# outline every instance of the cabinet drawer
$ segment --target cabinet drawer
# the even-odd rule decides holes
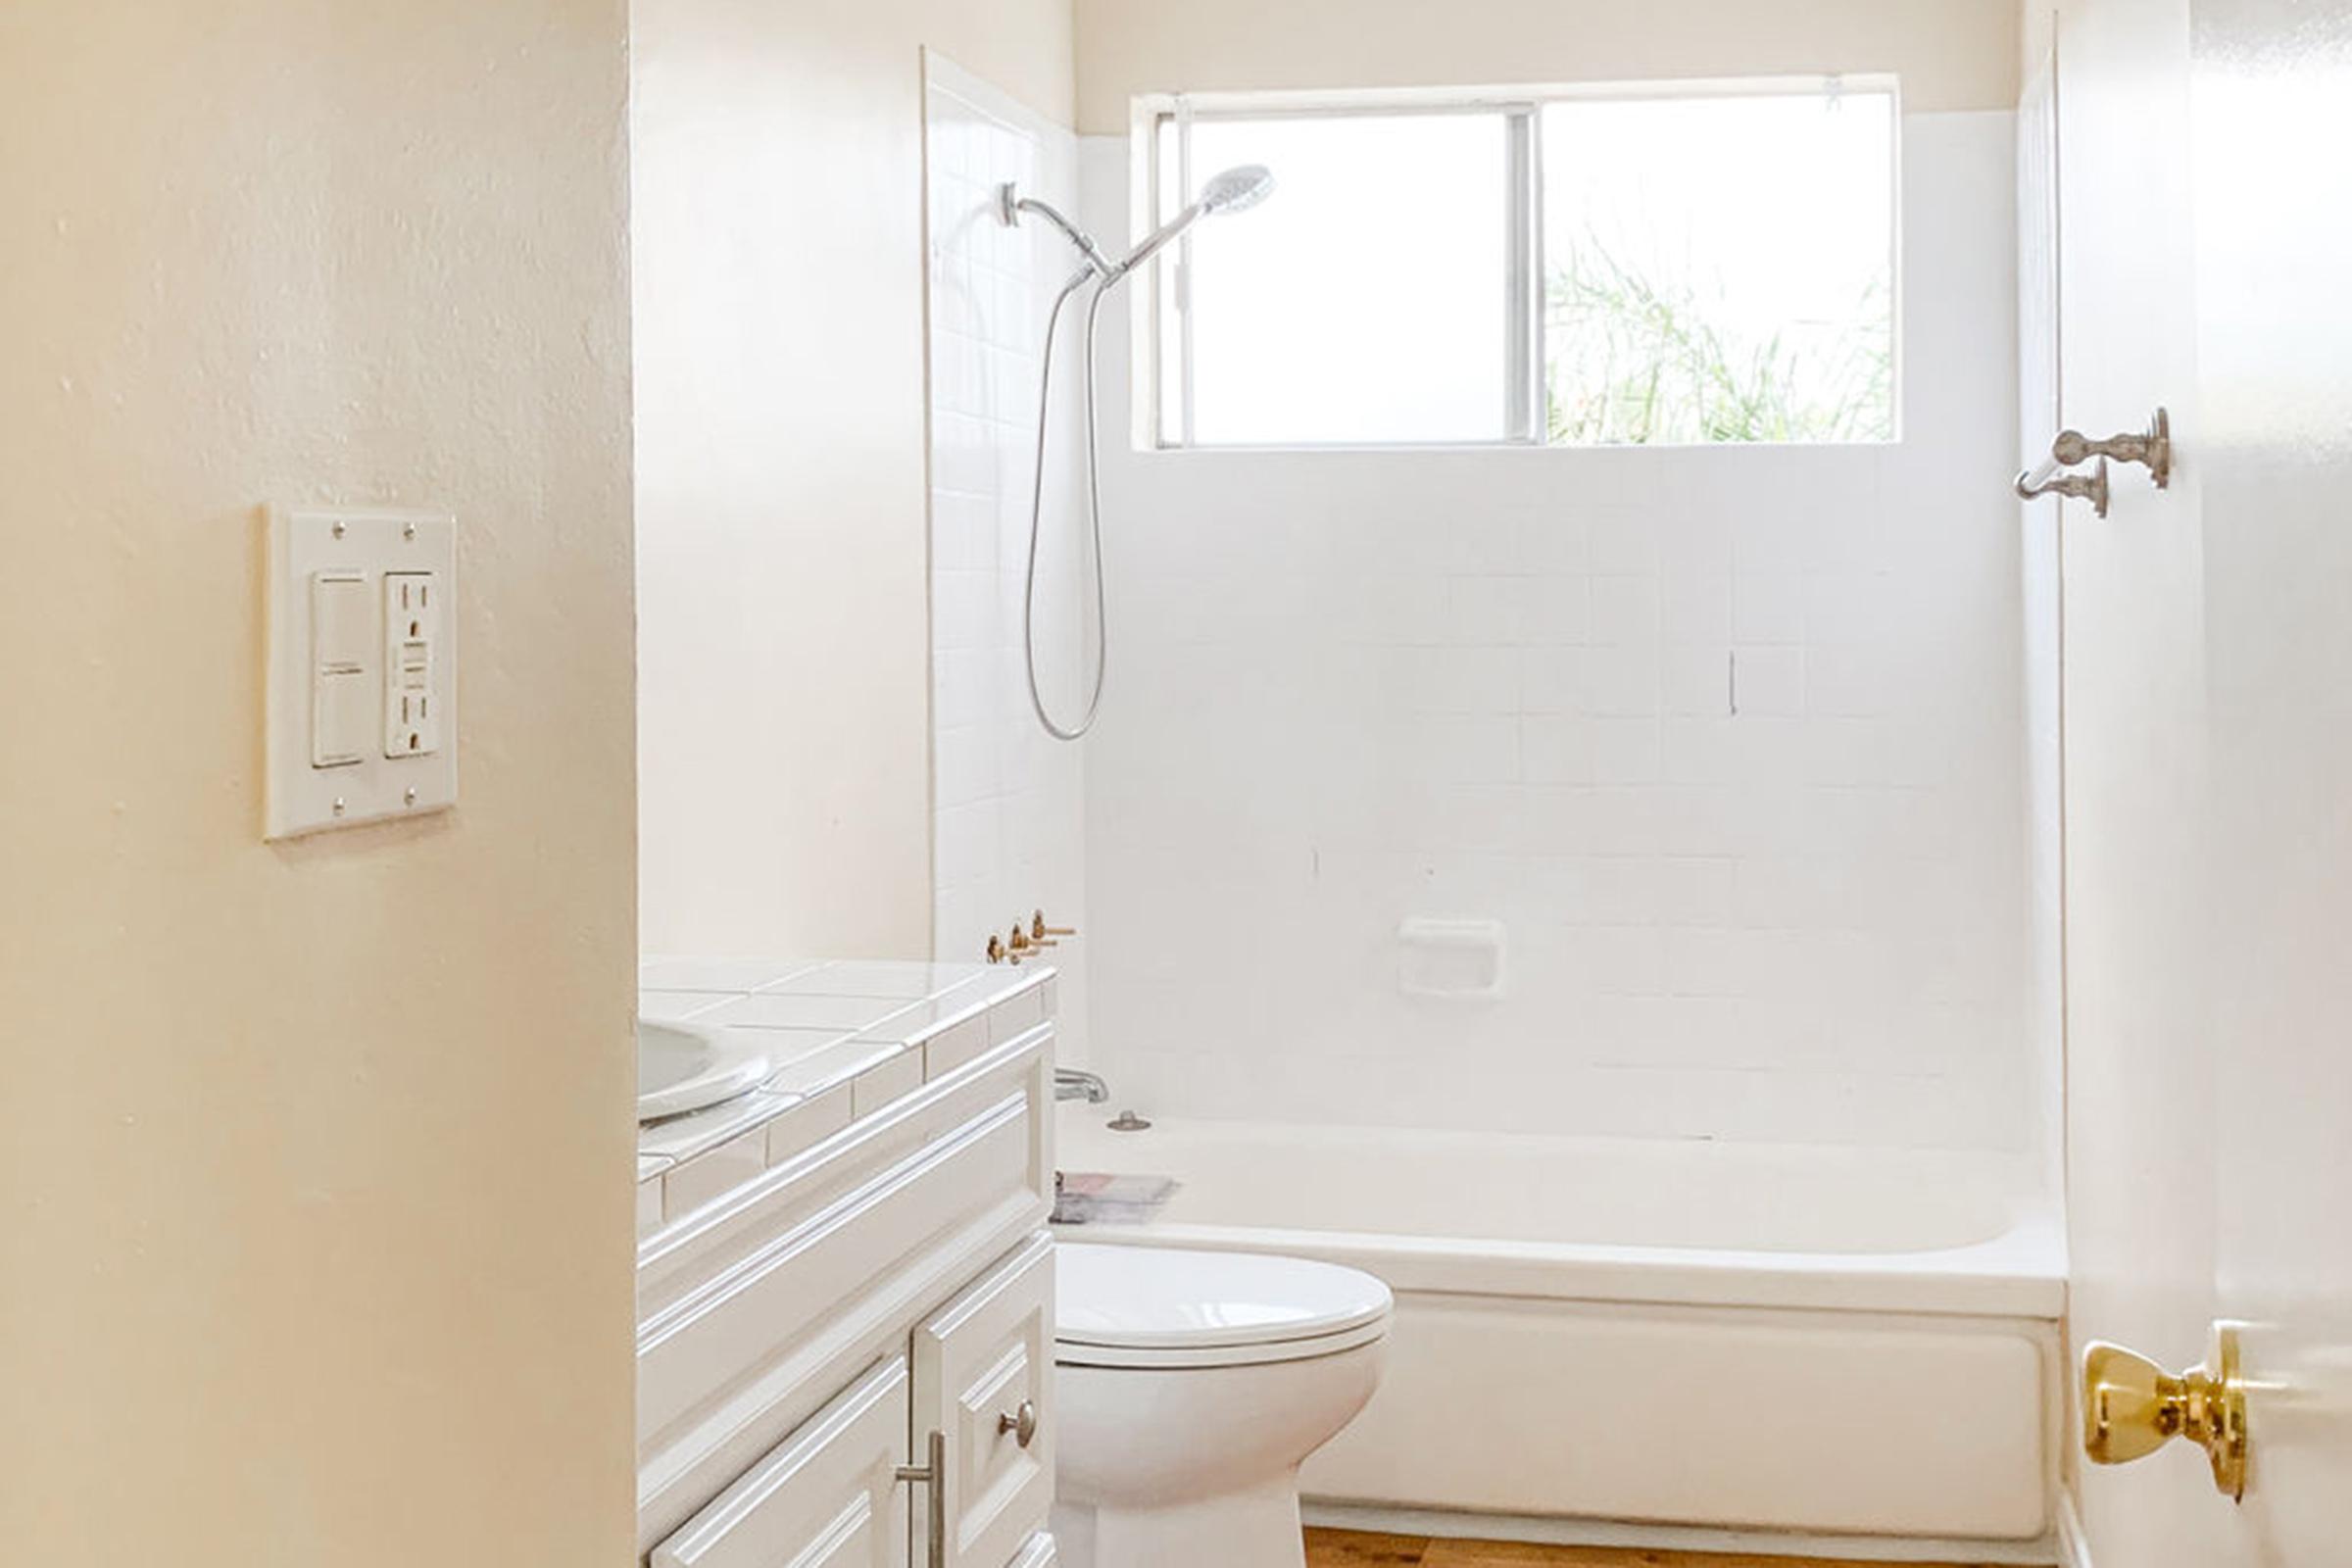
[[[1052,1382],[1054,1367],[1054,1259],[1051,1240],[1041,1232],[916,1330],[913,1343],[915,1431],[945,1433],[945,1553],[941,1568],[1001,1568],[1033,1560],[1022,1554],[1046,1523],[1052,1500],[1055,1425]],[[1030,1414],[1028,1442],[1022,1442],[1023,1406]]]
[[[785,1165],[656,1240],[640,1256],[637,1422],[640,1470],[668,1478],[731,1436],[774,1401],[790,1371],[811,1393],[839,1385],[831,1357],[849,1349],[845,1371],[885,1350],[882,1344],[850,1347],[891,1318],[899,1325],[1041,1220],[1051,1203],[1049,1033],[997,1051]]]
[[[909,1374],[906,1357],[894,1356],[864,1375],[653,1550],[650,1568],[768,1568],[787,1563],[799,1568],[906,1568],[907,1558],[906,1513],[897,1494],[897,1469],[906,1450],[909,1409]]]

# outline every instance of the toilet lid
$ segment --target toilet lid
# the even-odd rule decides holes
[[[1394,1302],[1387,1285],[1368,1273],[1335,1264],[1261,1254],[1064,1243],[1056,1248],[1056,1338],[1065,1345],[1146,1349],[1189,1349],[1268,1345],[1337,1336],[1386,1322]]]

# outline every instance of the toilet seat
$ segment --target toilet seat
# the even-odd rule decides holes
[[[1262,1254],[1064,1243],[1057,1248],[1056,1361],[1064,1365],[1154,1369],[1244,1366],[1304,1360],[1356,1348],[1386,1338],[1394,1300],[1386,1284],[1367,1273],[1336,1264]]]

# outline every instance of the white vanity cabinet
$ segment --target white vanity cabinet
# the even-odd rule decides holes
[[[1043,1226],[1052,1204],[1052,1025],[1036,976],[991,988],[986,1005],[889,1066],[892,1098],[862,1101],[838,1129],[727,1186],[695,1182],[696,1206],[644,1235],[639,1250],[639,1553],[652,1568],[1047,1568],[1054,1467],[1053,1245]]]

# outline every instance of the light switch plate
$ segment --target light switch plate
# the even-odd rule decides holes
[[[266,837],[272,840],[449,808],[457,800],[458,766],[455,518],[447,513],[327,508],[272,510],[268,520],[269,547]],[[428,573],[436,594],[427,689],[434,740],[431,751],[386,756],[387,633],[385,577]],[[318,626],[321,574],[338,585],[356,573],[361,589],[332,596],[338,617],[358,607],[366,625]],[[360,670],[355,681],[347,668],[359,649]],[[322,724],[331,725],[330,744],[321,749]],[[318,662],[331,651],[333,675]]]

